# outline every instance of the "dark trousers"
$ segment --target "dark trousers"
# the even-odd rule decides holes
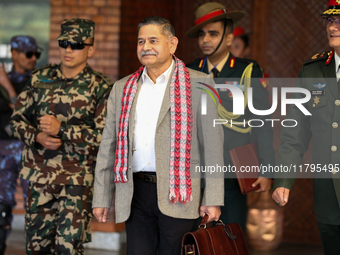
[[[144,181],[134,175],[134,193],[131,208],[131,214],[129,218],[126,222],[127,244],[127,254],[130,255],[177,255],[181,254],[181,241],[184,234],[195,229],[195,219],[183,219],[173,218],[165,215],[159,210],[157,200],[157,184]]]
[[[326,224],[318,222],[318,225],[322,243],[324,252],[325,255],[339,255],[340,251],[340,225],[334,225]]]
[[[226,224],[232,223],[234,222],[238,223],[241,227],[245,234],[246,228],[246,221],[248,209],[247,206],[247,199],[246,195],[243,195],[237,183],[237,180],[231,179],[225,179],[225,189],[224,206],[221,207],[221,214],[220,219]],[[232,182],[236,182],[237,185],[231,185]]]

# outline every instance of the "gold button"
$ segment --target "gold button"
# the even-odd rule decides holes
[[[338,99],[336,100],[335,101],[335,105],[338,106],[340,105],[340,100]]]
[[[339,169],[333,168],[333,171],[332,172],[334,175],[337,174],[338,170]]]
[[[337,146],[333,145],[331,148],[332,153],[333,152],[336,152],[337,150]]]
[[[338,123],[334,122],[332,124],[333,129],[334,128],[338,128]]]

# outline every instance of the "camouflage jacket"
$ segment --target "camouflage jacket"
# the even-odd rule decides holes
[[[51,64],[34,71],[30,82],[18,97],[15,109],[11,119],[11,128],[15,136],[26,144],[22,153],[20,177],[30,181],[45,184],[52,184],[92,186],[96,157],[106,118],[106,103],[113,84],[112,80],[102,74],[92,70],[88,65],[76,76],[72,78],[65,78],[61,71],[61,65]],[[65,129],[61,139],[64,144],[57,150],[47,150],[40,144],[36,142],[36,137],[40,130],[38,118],[45,115],[53,115],[61,122],[65,122]]]

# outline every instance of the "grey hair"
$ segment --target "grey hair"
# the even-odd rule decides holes
[[[145,25],[155,25],[162,26],[161,34],[169,36],[169,38],[175,36],[175,30],[173,26],[171,25],[170,21],[162,17],[158,16],[152,16],[145,18],[142,22],[138,24],[137,31],[139,33],[140,28]]]

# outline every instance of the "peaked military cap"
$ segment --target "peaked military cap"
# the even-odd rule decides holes
[[[340,0],[329,0],[328,7],[326,11],[324,11],[322,15],[324,16],[329,15],[340,15]]]
[[[90,38],[94,38],[94,35],[95,23],[91,20],[75,18],[73,19],[68,19],[64,20],[61,24],[61,33],[57,39],[58,40],[67,40],[74,43],[83,42],[87,39]]]
[[[25,35],[21,35],[17,36],[13,36],[11,39],[11,48],[13,49],[17,49],[21,50],[25,52],[35,51],[38,49],[42,50],[41,49],[37,44],[35,38]]]

